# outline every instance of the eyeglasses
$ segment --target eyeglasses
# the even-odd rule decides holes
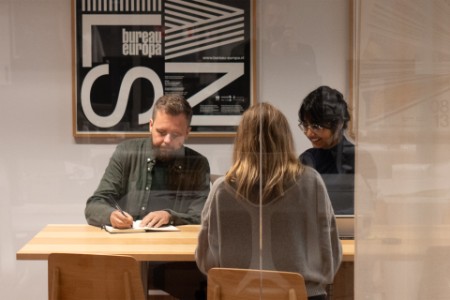
[[[317,134],[321,132],[325,127],[321,125],[313,123],[314,124],[310,124],[305,122],[300,122],[299,121],[298,126],[305,134],[307,132],[308,128],[313,132]]]

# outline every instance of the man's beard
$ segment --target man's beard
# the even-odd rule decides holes
[[[166,148],[156,147],[158,148],[154,148],[154,152],[155,156],[158,160],[165,161],[173,160],[175,158],[181,155],[182,151],[182,147],[178,149]]]

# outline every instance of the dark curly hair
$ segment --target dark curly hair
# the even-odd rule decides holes
[[[338,90],[325,86],[320,86],[305,97],[301,106],[298,112],[299,121],[304,122],[317,124],[334,131],[338,128],[339,124],[343,124],[343,129],[347,129],[347,124],[350,119],[350,115],[348,111],[347,104],[342,94]]]

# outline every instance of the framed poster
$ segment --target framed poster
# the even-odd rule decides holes
[[[72,0],[73,20],[73,136],[78,137],[125,137],[148,136],[148,126],[152,113],[153,104],[162,94],[178,93],[184,95],[193,108],[191,136],[233,136],[242,114],[254,101],[254,8],[254,0]]]

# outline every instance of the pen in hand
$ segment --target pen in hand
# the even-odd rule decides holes
[[[117,203],[114,203],[114,207],[119,211],[120,211],[120,212],[124,217],[128,217],[127,216],[124,211],[120,208],[119,203],[115,202]]]
[[[124,211],[120,207],[116,200],[113,199],[115,198],[109,197],[109,201],[111,202],[115,209],[117,209],[126,219],[127,217],[127,216]]]
[[[111,196],[109,196],[108,199],[109,204],[117,210],[125,219],[119,218],[118,217],[120,216],[113,217],[113,215],[111,215],[110,219],[111,225],[112,225],[117,228],[128,228],[132,226],[132,217],[123,211],[122,209],[116,200]]]

